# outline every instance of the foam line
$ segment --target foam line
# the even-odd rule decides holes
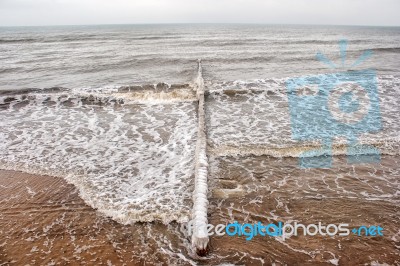
[[[196,145],[195,172],[195,187],[193,195],[193,199],[192,220],[193,224],[192,245],[198,255],[203,255],[206,253],[209,240],[207,232],[207,226],[208,222],[207,217],[207,211],[208,203],[207,196],[208,188],[207,184],[208,168],[208,164],[206,152],[206,134],[205,121],[204,98],[204,81],[202,75],[201,59],[198,62],[198,74],[195,82],[195,86],[199,103],[198,108],[198,136]]]

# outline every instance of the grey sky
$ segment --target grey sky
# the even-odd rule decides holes
[[[82,24],[108,24],[141,23],[236,23],[313,24],[362,25],[400,25],[400,0],[0,0],[0,26],[25,25],[59,25]]]

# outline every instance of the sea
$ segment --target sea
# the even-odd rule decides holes
[[[9,178],[2,181],[0,224],[4,228],[0,242],[0,261],[33,264],[38,262],[59,264],[68,263],[130,265],[134,264],[219,265],[355,265],[395,265],[400,263],[400,122],[400,27],[227,24],[167,24],[163,25],[115,25],[16,27],[0,27],[0,169],[35,175],[22,180]],[[332,166],[328,168],[303,168],[299,163],[301,153],[321,145],[321,139],[298,140],[293,137],[293,118],[307,126],[315,121],[310,117],[292,116],[286,82],[292,78],[326,75],[331,78],[371,69],[378,96],[380,128],[372,132],[363,132],[354,137],[359,143],[371,145],[380,151],[379,162],[352,164],[348,159],[346,135],[332,138]],[[386,229],[383,237],[296,236],[288,239],[259,237],[247,242],[243,237],[211,236],[208,256],[201,257],[193,252],[189,236],[181,227],[191,219],[195,184],[196,146],[198,127],[198,100],[195,89],[199,58],[204,81],[208,168],[208,221],[213,224],[237,222],[262,222],[347,223],[352,226],[381,225]],[[30,200],[37,203],[38,216],[24,215],[30,209],[12,207]],[[317,132],[324,131],[325,122],[321,122],[312,129]],[[76,203],[67,203],[72,194]],[[78,225],[84,219],[85,230]],[[18,247],[30,247],[18,252]],[[321,54],[330,61],[321,60]]]

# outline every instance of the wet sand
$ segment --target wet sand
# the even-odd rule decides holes
[[[182,246],[182,241],[174,232],[174,223],[168,226],[155,223],[130,225],[124,226],[110,219],[101,216],[83,202],[74,186],[67,183],[61,178],[26,174],[21,172],[7,171],[0,170],[0,265],[7,265],[101,265],[145,265],[179,263],[186,263],[173,254],[179,254],[180,250],[187,250]],[[173,251],[169,246],[177,246]]]
[[[189,250],[189,238],[180,233],[178,224],[142,223],[124,226],[99,214],[80,199],[77,189],[60,178],[34,175],[11,171],[0,171],[0,261],[5,265],[44,265],[48,264],[61,265],[194,265],[219,265],[223,263],[232,263],[239,265],[399,265],[400,261],[400,213],[398,189],[399,185],[400,161],[397,157],[384,156],[380,165],[347,165],[344,157],[335,157],[334,168],[305,170],[297,168],[297,158],[274,158],[266,156],[251,157],[225,157],[211,158],[210,171],[209,222],[215,225],[234,221],[251,223],[258,222],[297,221],[305,224],[321,222],[328,224],[348,223],[352,226],[379,225],[384,228],[384,237],[369,237],[352,235],[344,237],[293,236],[283,241],[277,238],[256,236],[252,241],[246,241],[244,237],[211,237],[209,256],[202,258],[195,257]]]
[[[294,221],[304,224],[331,224],[348,223],[349,227],[379,225],[384,228],[384,236],[359,236],[351,234],[347,236],[293,236],[283,241],[275,237],[257,236],[247,242],[244,237],[211,237],[212,252],[222,257],[225,256],[239,264],[252,265],[321,265],[400,265],[400,213],[399,200],[400,162],[398,157],[383,156],[380,164],[366,164],[348,165],[345,156],[335,157],[332,169],[298,169],[298,158],[276,158],[265,156],[252,156],[248,157],[225,157],[215,158],[211,166],[213,189],[210,201],[210,223],[215,224],[235,221],[254,224],[260,220],[263,224]]]

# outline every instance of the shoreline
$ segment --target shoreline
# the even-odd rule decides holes
[[[355,169],[360,175],[356,178],[349,176],[334,180],[329,178],[334,172],[328,169],[322,172],[328,176],[320,181],[321,172],[317,169],[306,171],[297,169],[283,184],[280,175],[280,169],[295,169],[297,164],[296,158],[288,158],[284,160],[263,156],[250,158],[253,163],[249,169],[256,175],[263,162],[268,162],[272,172],[260,178],[256,190],[252,190],[252,186],[256,185],[252,179],[243,175],[235,166],[239,160],[246,164],[248,159],[223,158],[219,159],[220,170],[210,168],[214,176],[218,176],[222,179],[211,180],[212,194],[210,198],[209,219],[211,224],[230,222],[233,218],[240,223],[261,221],[294,220],[309,224],[319,221],[326,223],[348,222],[352,225],[383,225],[386,234],[382,237],[360,237],[352,235],[345,237],[300,236],[288,238],[284,241],[276,238],[255,236],[251,241],[246,241],[244,236],[230,237],[226,235],[221,237],[211,237],[209,255],[201,259],[191,252],[190,238],[182,234],[178,222],[166,225],[159,223],[138,223],[131,225],[123,225],[103,216],[85,204],[78,194],[78,189],[61,178],[28,174],[16,171],[0,170],[0,239],[5,239],[0,245],[0,261],[7,264],[60,263],[88,263],[120,265],[124,262],[132,265],[155,264],[204,265],[236,262],[247,265],[275,264],[280,265],[297,263],[301,262],[306,265],[343,265],[350,264],[382,265],[386,264],[395,265],[400,261],[400,255],[397,249],[399,238],[399,208],[395,202],[384,198],[371,200],[366,196],[351,197],[337,194],[338,189],[353,193],[371,190],[376,186],[383,188],[392,177],[388,177],[387,181],[367,177],[372,168],[358,165]],[[384,156],[381,164],[376,166],[376,171],[382,175],[388,171],[398,171],[398,157]],[[345,165],[345,157],[337,157],[336,161],[340,167],[335,169],[339,174],[347,173],[353,166]],[[318,192],[309,189],[316,186],[320,188]],[[292,184],[304,182],[300,187]],[[218,171],[225,171],[225,175],[221,176]],[[228,175],[232,171],[238,176]],[[327,197],[317,197],[321,193]],[[240,190],[246,186],[248,191]]]
[[[183,263],[177,256],[171,256],[160,250],[159,243],[146,245],[146,236],[141,237],[142,231],[155,232],[152,241],[161,242],[160,236],[164,235],[169,238],[171,242],[176,243],[182,240],[173,234],[176,223],[168,226],[158,223],[137,223],[133,225],[122,225],[109,218],[105,217],[89,206],[79,197],[78,189],[61,178],[41,175],[34,175],[21,172],[0,169],[0,240],[0,263],[21,265],[30,264],[45,264],[54,262],[63,263],[79,262],[94,263],[100,265],[110,263],[114,265],[119,265],[123,262],[132,265],[142,265],[146,263]],[[171,253],[178,253],[184,250],[172,250]],[[153,254],[147,257],[143,254]]]

